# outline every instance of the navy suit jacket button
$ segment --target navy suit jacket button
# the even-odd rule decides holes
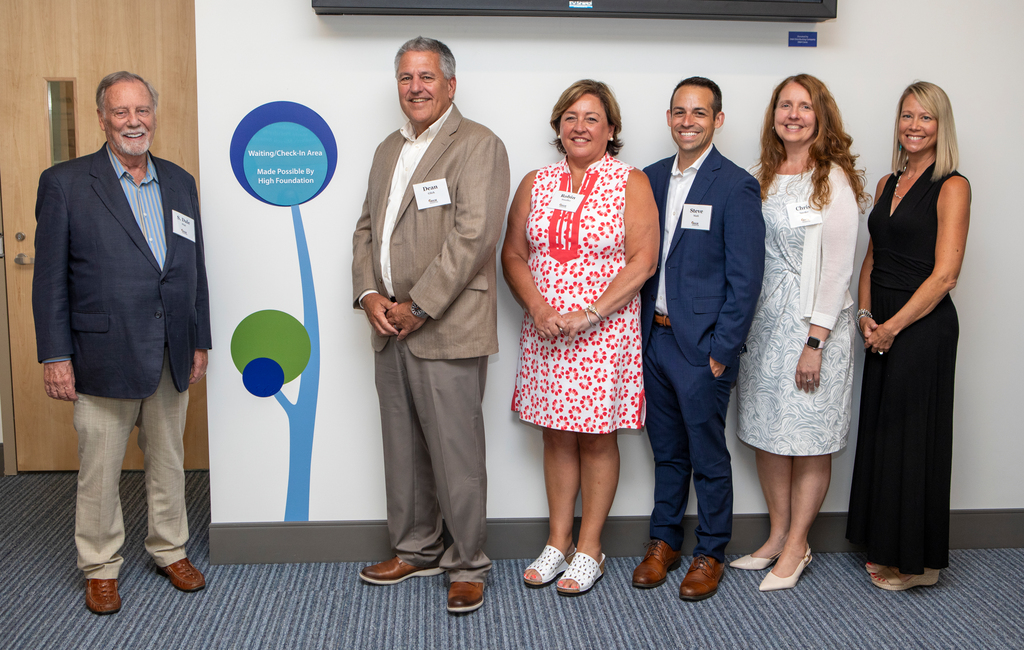
[[[163,314],[162,311],[156,311],[154,315],[155,317],[155,318],[159,319],[162,318]]]

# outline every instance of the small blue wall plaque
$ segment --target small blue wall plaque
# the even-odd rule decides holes
[[[817,32],[789,31],[789,47],[816,47],[817,43]]]

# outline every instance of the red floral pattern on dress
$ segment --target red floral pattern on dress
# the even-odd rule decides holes
[[[572,338],[565,335],[552,340],[541,339],[530,317],[524,313],[516,386],[511,407],[525,421],[552,429],[590,433],[609,433],[621,428],[637,429],[643,426],[645,413],[638,295],[615,314],[603,314],[606,320]],[[596,301],[625,265],[624,229],[625,187],[631,167],[607,155],[587,171],[598,170],[600,175],[581,212],[578,234],[581,255],[563,264],[549,254],[549,230],[553,211],[551,203],[562,175],[569,172],[566,160],[538,170],[532,189],[530,214],[526,225],[529,245],[529,264],[534,282],[548,303],[561,314],[582,309]]]

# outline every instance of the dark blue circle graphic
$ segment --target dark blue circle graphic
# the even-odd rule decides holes
[[[250,195],[264,203],[272,204],[257,193],[250,184],[244,169],[244,158],[247,146],[256,134],[269,125],[284,122],[297,124],[311,131],[321,142],[327,159],[327,172],[322,184],[316,192],[303,202],[310,200],[319,194],[330,182],[337,167],[338,155],[337,143],[330,128],[320,115],[304,105],[287,101],[278,101],[262,105],[254,109],[243,118],[236,128],[230,144],[229,155],[233,172],[238,182]]]
[[[277,393],[284,384],[284,371],[280,365],[272,359],[261,357],[252,360],[245,367],[242,374],[243,384],[250,393],[258,397],[268,397]]]

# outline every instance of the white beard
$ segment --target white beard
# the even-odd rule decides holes
[[[144,137],[132,140],[124,138],[120,133],[118,138],[113,138],[113,144],[116,150],[123,155],[134,156],[140,156],[147,153],[151,143],[151,139],[146,132]]]

